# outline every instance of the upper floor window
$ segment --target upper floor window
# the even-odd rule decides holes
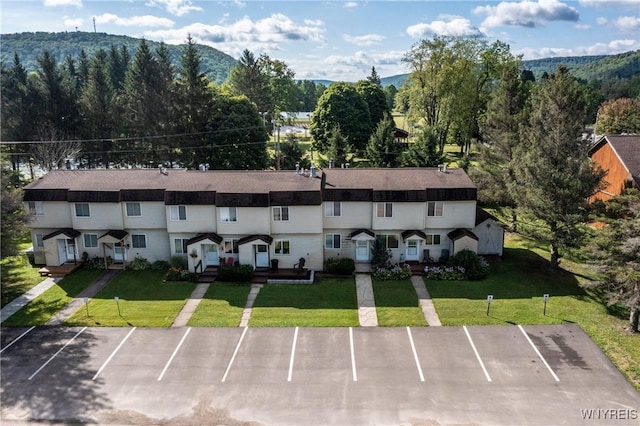
[[[87,248],[97,248],[98,246],[98,238],[97,234],[83,234],[83,239],[84,247]]]
[[[341,202],[331,201],[325,203],[325,216],[330,217],[337,217],[341,216]]]
[[[443,215],[443,202],[441,201],[432,201],[427,203],[427,216],[432,217],[438,217]]]
[[[440,245],[441,240],[441,236],[438,234],[432,234],[434,235],[428,234],[430,235],[426,235],[426,240],[425,244],[428,245]]]
[[[44,215],[43,205],[41,201],[29,201],[28,204],[28,214],[36,216],[40,216]]]
[[[239,252],[239,248],[238,239],[225,239],[224,244],[224,251],[225,253],[238,254]]]
[[[273,220],[276,221],[288,221],[289,219],[289,207],[283,206],[281,207],[273,207]]]
[[[42,248],[44,247],[44,243],[43,240],[44,234],[35,234],[35,246],[38,248]]]
[[[170,220],[175,221],[185,221],[186,219],[186,206],[184,205],[177,205],[173,206],[170,206]]]
[[[377,203],[377,217],[381,218],[386,217],[392,217],[393,215],[393,204],[391,203]]]
[[[139,202],[127,202],[126,205],[126,213],[128,217],[140,217],[141,215],[141,206]]]
[[[76,203],[75,206],[75,216],[78,217],[90,217],[90,211],[89,204],[87,203]]]
[[[275,243],[275,254],[282,255],[286,255],[290,254],[290,241],[288,240],[276,240]]]
[[[325,248],[328,249],[340,249],[341,247],[341,234],[325,234]]]
[[[237,222],[237,208],[235,207],[221,207],[220,210],[220,221],[223,222]]]
[[[398,248],[399,246],[399,241],[397,235],[390,234],[388,235],[380,234],[376,236],[377,240],[384,244],[387,249]]]
[[[146,235],[142,234],[132,234],[131,236],[132,248],[147,248],[146,237]]]

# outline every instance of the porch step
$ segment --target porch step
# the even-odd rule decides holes
[[[211,283],[215,281],[217,277],[217,267],[208,266],[202,273],[198,274],[197,278],[197,282],[200,283]]]

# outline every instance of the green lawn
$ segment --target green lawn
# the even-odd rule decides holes
[[[4,306],[36,285],[45,279],[37,272],[39,268],[32,266],[28,261],[26,255],[18,255],[4,258],[0,262],[0,285],[1,291],[0,308]]]
[[[410,280],[392,281],[383,281],[373,280],[373,286],[378,322],[379,326],[427,326],[425,318],[419,305],[419,301],[414,288]]]
[[[359,326],[357,304],[354,278],[346,279],[329,279],[323,280],[317,285],[288,284],[278,285],[266,285],[260,291],[255,302],[249,325],[266,327],[271,326],[285,327],[294,326]]]
[[[245,283],[241,284],[225,283],[213,283],[209,288],[188,323],[189,326],[206,327],[237,327],[240,322],[250,289],[250,285]]]
[[[84,308],[76,312],[65,324],[70,325],[103,326],[117,326],[166,327],[171,325],[182,308],[189,296],[195,288],[195,284],[182,282],[162,282],[165,272],[152,270],[140,271],[127,270],[120,274],[114,279],[88,303],[89,316]],[[120,313],[115,301],[115,297],[119,298]]]
[[[57,311],[63,308],[75,297],[83,290],[100,277],[104,271],[79,269],[61,280],[48,290],[33,300],[13,315],[3,322],[3,325],[10,326],[41,325],[45,324]]]
[[[425,281],[443,325],[528,324],[552,324],[575,323],[581,326],[635,387],[640,389],[640,335],[629,335],[624,330],[629,320],[623,310],[605,307],[595,291],[581,287],[593,277],[584,266],[563,261],[561,270],[549,270],[547,253],[533,241],[511,236],[506,241],[503,260],[493,263],[489,277],[481,281]],[[548,293],[550,297],[545,316],[543,312],[543,293]],[[486,297],[490,294],[494,296],[488,316]]]

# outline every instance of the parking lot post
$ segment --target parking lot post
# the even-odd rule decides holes
[[[487,309],[486,313],[487,317],[489,315],[491,303],[493,299],[493,295],[488,295],[487,298]]]
[[[119,297],[117,296],[115,297],[114,298],[114,299],[116,303],[118,311],[118,315],[121,316],[121,314],[119,304]]]
[[[86,309],[86,316],[89,317],[88,301],[88,297],[84,297],[84,302]]]
[[[543,294],[543,303],[544,301],[543,315],[546,316],[546,311],[547,303],[549,299],[549,294]]]

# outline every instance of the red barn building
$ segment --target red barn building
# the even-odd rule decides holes
[[[622,193],[624,189],[633,187],[640,188],[640,135],[605,135],[600,138],[590,150],[589,154],[592,160],[600,167],[608,173],[604,178],[604,187],[591,197],[590,201],[600,200],[605,201],[613,197]]]

